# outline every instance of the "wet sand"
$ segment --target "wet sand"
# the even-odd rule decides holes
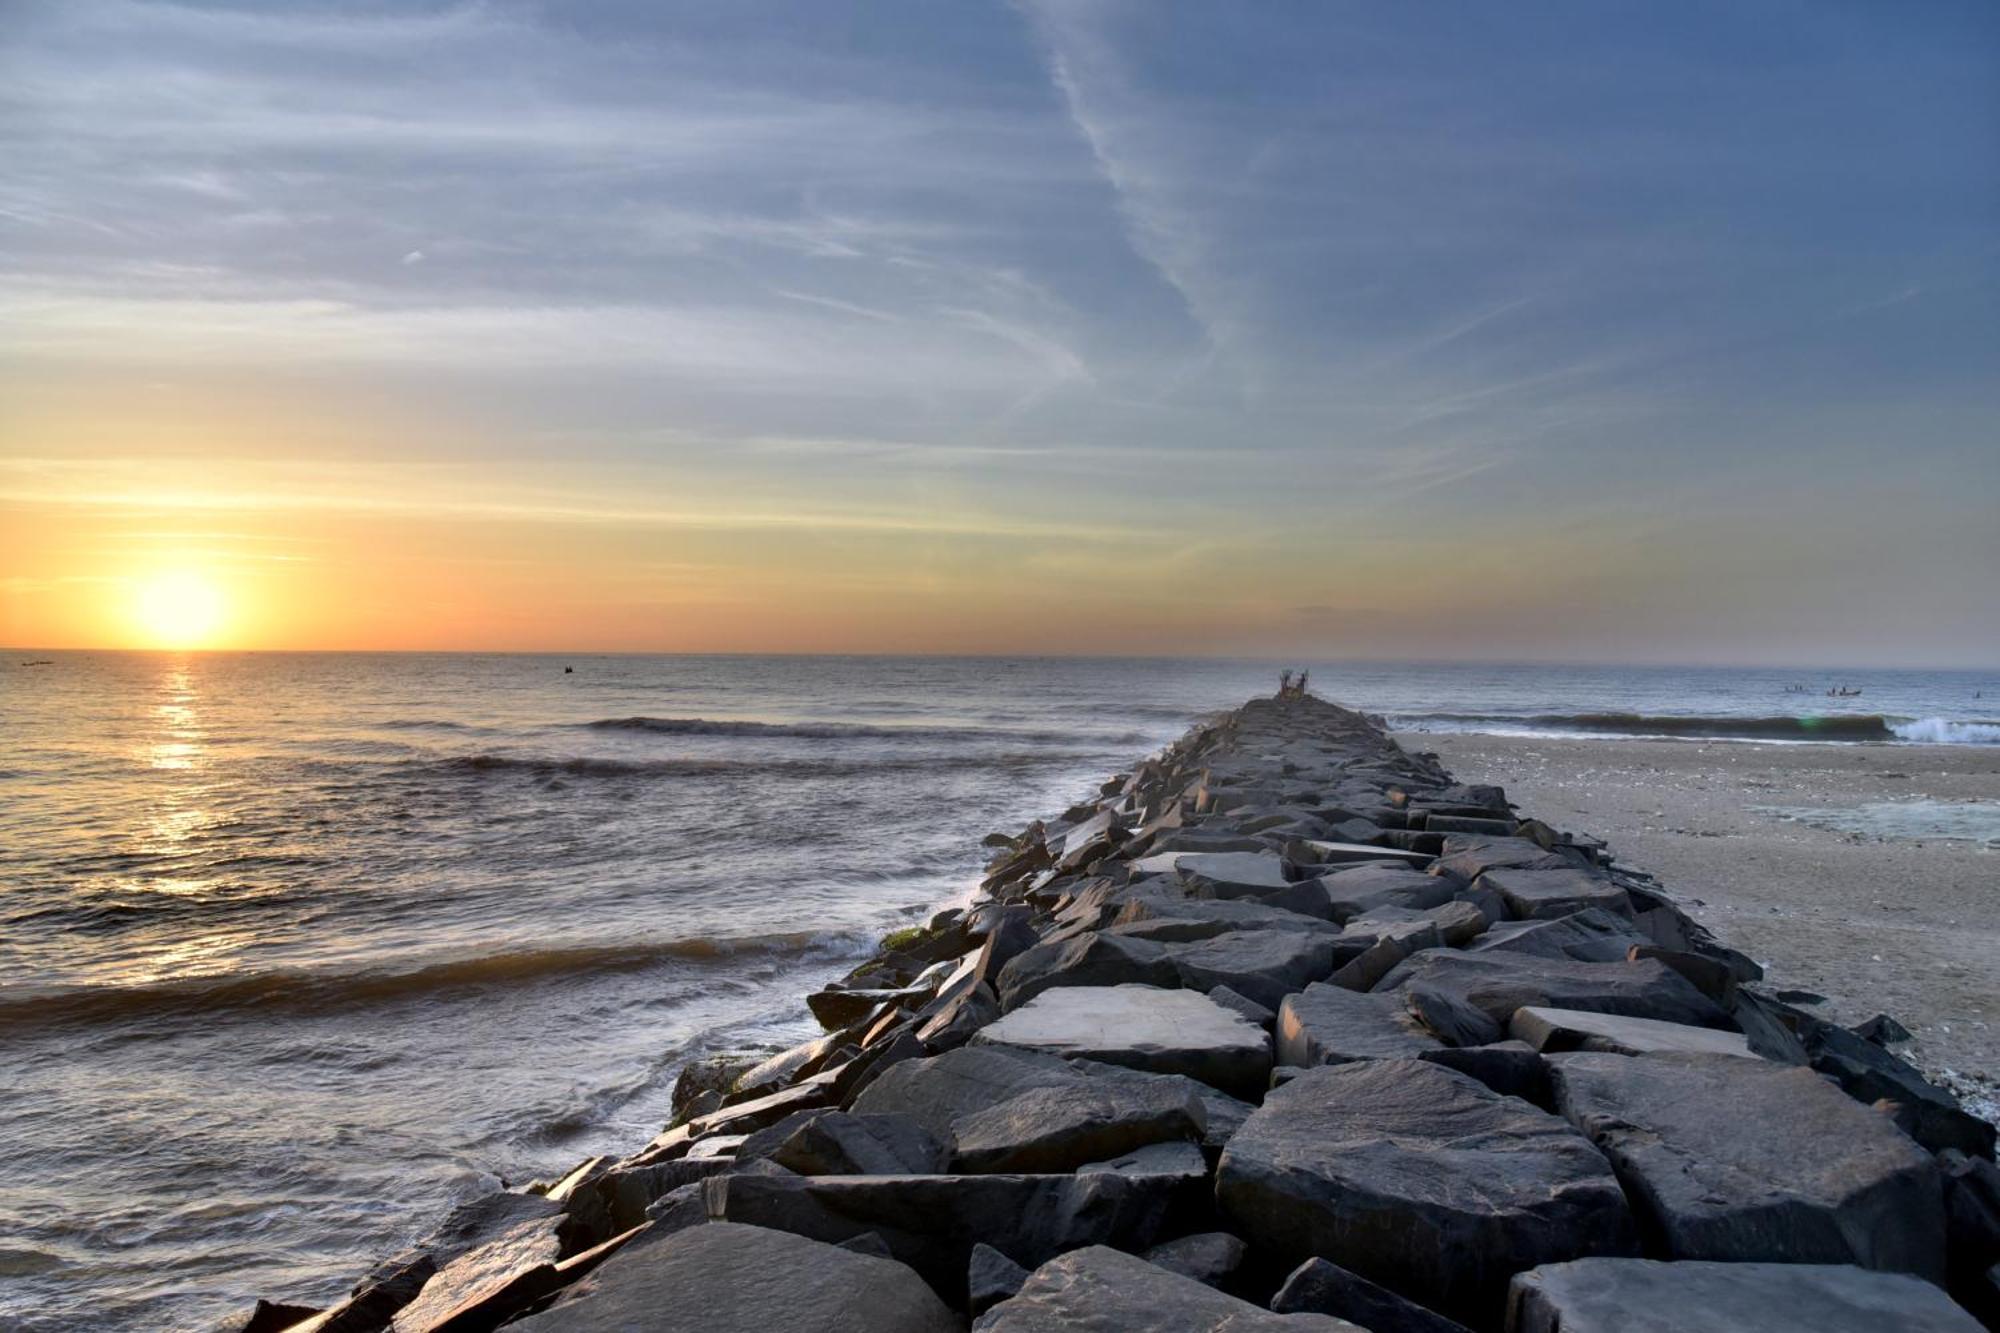
[[[1408,749],[1436,751],[1460,780],[1501,783],[1521,810],[1557,826],[1607,839],[1620,863],[1650,872],[1724,941],[1759,960],[1773,986],[1811,990],[1828,999],[1813,1010],[1848,1025],[1886,1011],[1915,1035],[1899,1052],[1953,1088],[1987,1119],[2000,1119],[2000,853],[1970,841],[1873,837],[1823,828],[1754,809],[1761,806],[1835,809],[1885,801],[2000,801],[2000,748],[1962,746],[1794,745],[1407,734],[1397,737]]]

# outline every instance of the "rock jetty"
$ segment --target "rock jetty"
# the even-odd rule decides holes
[[[636,1152],[461,1208],[424,1249],[387,1260],[325,1311],[261,1304],[242,1333],[741,1331],[1368,1330],[1372,1333],[1968,1330],[2000,1327],[2000,1185],[1992,1130],[1886,1048],[1895,1024],[1839,1029],[1777,999],[1752,961],[1720,943],[1602,845],[1517,814],[1499,788],[1454,782],[1432,756],[1404,752],[1377,723],[1288,686],[1208,722],[1058,818],[988,842],[995,854],[977,898],[887,942],[877,957],[809,999],[826,1035],[774,1056],[691,1067],[676,1088],[677,1122]]]

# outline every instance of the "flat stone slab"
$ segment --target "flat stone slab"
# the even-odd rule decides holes
[[[1136,985],[1105,987],[1066,987],[1049,990],[975,1034],[970,1050],[998,1044],[1062,1056],[1076,1056],[1155,1073],[1183,1075],[1225,1090],[1255,1091],[1265,1085],[1272,1062],[1270,1037],[1259,1025],[1197,991]]]
[[[1543,1052],[1592,1051],[1629,1055],[1669,1052],[1723,1055],[1760,1060],[1743,1034],[1642,1018],[1526,1005],[1516,1011],[1509,1025],[1509,1034]]]
[[[855,1327],[855,1311],[867,1310],[867,1328],[885,1333],[950,1333],[963,1327],[957,1317],[914,1271],[903,1265],[774,1229],[718,1222],[684,1229],[656,1243],[625,1248],[605,1261],[546,1311],[508,1327],[536,1333],[623,1333],[640,1328],[650,1333],[842,1333]]]
[[[1630,916],[1633,909],[1626,891],[1598,872],[1575,868],[1531,869],[1506,867],[1485,871],[1475,883],[1499,893],[1516,919],[1554,919],[1587,909],[1596,909]]]
[[[1296,845],[1309,853],[1317,864],[1325,865],[1361,862],[1380,862],[1414,865],[1428,864],[1433,858],[1427,854],[1369,843],[1307,839],[1298,839]]]
[[[1393,993],[1363,993],[1328,984],[1314,984],[1283,1000],[1276,1027],[1276,1057],[1279,1064],[1305,1067],[1345,1063],[1357,1060],[1418,1057],[1423,1051],[1441,1049],[1443,1045],[1412,1017],[1401,995]]]
[[[1633,946],[1651,947],[1651,939],[1628,917],[1596,909],[1587,909],[1554,919],[1498,923],[1466,947],[1470,953],[1504,952],[1591,962],[1625,962]]]
[[[1575,868],[1578,862],[1566,855],[1549,851],[1530,839],[1515,837],[1497,837],[1478,834],[1451,834],[1446,837],[1442,853],[1431,867],[1434,872],[1449,873],[1469,882],[1492,870],[1503,868],[1528,869],[1552,869]]]
[[[1118,913],[1112,932],[1167,943],[1193,942],[1240,930],[1284,930],[1326,934],[1338,933],[1339,927],[1324,919],[1244,899],[1172,899],[1146,898],[1129,901]]]
[[[972,1326],[981,1333],[1053,1333],[1057,1330],[1101,1330],[1119,1333],[1367,1333],[1344,1320],[1320,1314],[1277,1314],[1229,1296],[1202,1283],[1136,1257],[1098,1244],[1057,1257],[1034,1271],[1015,1296],[994,1306]]]
[[[1175,869],[1181,879],[1217,898],[1238,898],[1268,893],[1285,888],[1290,882],[1283,859],[1273,854],[1244,852],[1178,854]]]
[[[1515,1277],[1509,1295],[1509,1333],[1712,1333],[1725,1329],[1769,1333],[1975,1333],[1980,1324],[1934,1285],[1908,1275],[1881,1273],[1844,1265],[1683,1262],[1598,1258],[1542,1266]]]
[[[1379,907],[1397,907],[1421,910],[1449,903],[1461,885],[1450,877],[1425,874],[1406,865],[1381,863],[1361,865],[1324,875],[1313,881],[1324,904],[1324,915],[1338,923]]]
[[[1220,984],[1267,1008],[1275,1009],[1287,995],[1331,975],[1342,959],[1359,954],[1362,948],[1339,942],[1337,937],[1321,932],[1282,930],[1248,930],[1225,933],[1202,941],[1166,946],[1182,987],[1207,992]]]
[[[1637,1234],[1623,1194],[1604,1157],[1568,1124],[1515,1098],[1502,1097],[1471,1078],[1421,1060],[1372,1060],[1306,1070],[1272,1092],[1225,1148],[1217,1172],[1217,1201],[1231,1229],[1277,1261],[1293,1264],[1318,1256],[1464,1323],[1494,1326],[1510,1276],[1538,1264],[1592,1255],[1637,1253]]]
[[[1941,1174],[1934,1160],[1883,1115],[1861,1104],[1809,1069],[1717,1055],[1624,1055],[1580,1053],[1549,1057],[1556,1102],[1562,1113],[1606,1153],[1659,1249],[1675,1258],[1741,1262],[1850,1263],[1942,1280],[1945,1231]]]
[[[1382,978],[1377,989],[1407,989],[1412,1010],[1442,1039],[1457,1046],[1479,1045],[1502,1039],[1515,1011],[1528,1005],[1635,1016],[1706,1027],[1733,1028],[1733,1023],[1722,1009],[1672,969],[1656,960],[1588,963],[1518,954],[1431,949],[1411,956]]]

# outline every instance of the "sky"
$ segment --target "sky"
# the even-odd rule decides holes
[[[0,0],[0,642],[23,646],[1092,653],[1943,666],[2000,664],[2000,12],[1989,3],[1126,3],[238,3]]]

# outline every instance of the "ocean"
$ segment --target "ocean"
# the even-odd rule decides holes
[[[556,1173],[593,1152],[633,1150],[665,1123],[673,1076],[692,1055],[810,1036],[802,996],[864,956],[880,936],[967,896],[981,872],[980,837],[1062,809],[1205,714],[1274,688],[1277,664],[1223,661],[389,654],[12,653],[0,665],[0,1328],[211,1329],[261,1296],[313,1303],[328,1299],[467,1195]],[[2000,744],[2000,674],[1310,663],[1314,690],[1412,731],[1483,731],[1803,744]]]

